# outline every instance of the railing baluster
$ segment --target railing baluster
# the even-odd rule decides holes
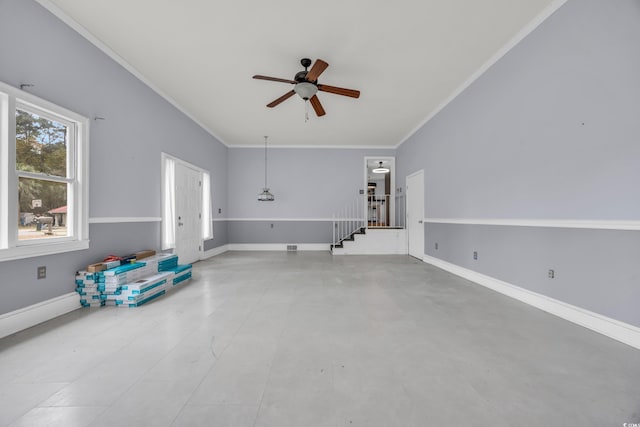
[[[351,233],[353,233],[356,231],[355,228],[355,224],[354,220],[355,216],[355,199],[351,204],[350,202],[351,208],[351,214],[352,214],[350,219],[351,229]]]
[[[335,214],[333,214],[332,217],[332,249],[335,248],[336,243],[335,234]]]

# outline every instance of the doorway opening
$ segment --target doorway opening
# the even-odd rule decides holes
[[[162,197],[163,205],[162,250],[172,249],[182,263],[192,263],[199,260],[203,255],[204,240],[213,238],[211,215],[210,177],[209,172],[189,163],[166,154],[162,152]]]
[[[403,219],[404,215],[402,207],[405,204],[397,200],[395,185],[395,157],[383,156],[376,157],[365,157],[365,198],[364,202],[367,228],[401,228],[405,225]]]

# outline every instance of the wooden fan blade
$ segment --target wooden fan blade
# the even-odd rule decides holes
[[[319,91],[322,91],[355,98],[359,98],[361,92],[357,90],[348,89],[337,87],[319,84],[317,86]]]
[[[317,59],[310,70],[308,72],[306,76],[306,80],[312,82],[316,81],[322,72],[324,72],[329,65],[329,64],[324,61],[320,59]]]
[[[254,79],[258,79],[272,81],[281,82],[286,83],[295,84],[298,82],[291,80],[278,78],[265,76],[259,75],[254,75],[253,77]]]
[[[325,110],[323,108],[319,99],[316,94],[315,96],[311,97],[309,101],[311,104],[318,117],[320,117],[326,114]]]
[[[291,90],[284,95],[275,100],[267,105],[267,107],[272,108],[278,105],[289,98],[295,94],[295,90]]]

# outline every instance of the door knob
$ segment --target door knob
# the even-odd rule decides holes
[[[421,224],[423,223],[423,220],[419,220],[418,223]]]
[[[178,221],[178,226],[183,226],[184,224],[185,223],[179,222]]]

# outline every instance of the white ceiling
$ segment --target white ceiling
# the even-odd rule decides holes
[[[228,146],[261,145],[264,135],[269,135],[269,146],[339,146],[394,147],[401,143],[488,66],[562,4],[565,0],[351,0],[327,0],[313,5],[291,0],[250,1],[246,0],[121,0],[99,1],[75,0],[37,0],[123,64]],[[310,108],[310,121],[304,122],[304,101],[295,96],[271,110],[265,105],[292,89],[292,85],[251,79],[254,74],[291,79],[302,68],[299,62],[302,57],[325,60],[331,66],[320,76],[319,83],[361,90],[361,97],[357,99],[326,93],[318,93],[327,115],[318,119]]]

